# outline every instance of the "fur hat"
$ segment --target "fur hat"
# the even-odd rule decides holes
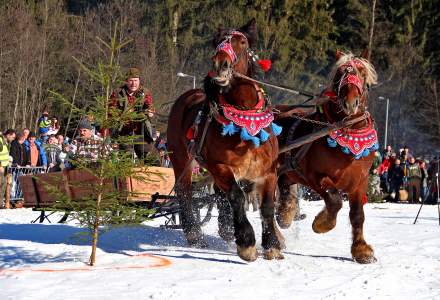
[[[126,79],[133,78],[140,78],[140,70],[137,68],[129,68],[126,74]]]

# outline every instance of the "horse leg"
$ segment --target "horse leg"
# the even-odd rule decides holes
[[[371,246],[367,244],[364,239],[363,232],[363,224],[365,219],[363,207],[362,198],[365,194],[365,191],[361,191],[357,191],[349,194],[350,211],[349,214],[350,220],[352,227],[352,244],[351,251],[353,259],[357,262],[364,264],[376,262],[377,260],[374,256],[374,252]]]
[[[232,242],[234,239],[234,228],[232,210],[230,205],[224,193],[216,187],[214,187],[218,211],[219,214],[218,219],[218,232],[220,237],[227,242]]]
[[[315,233],[325,233],[333,229],[336,225],[337,215],[343,204],[343,199],[340,193],[335,188],[331,188],[326,191],[320,191],[319,193],[323,198],[325,202],[325,206],[323,210],[315,217],[312,227]]]
[[[276,218],[279,226],[284,229],[289,228],[293,220],[300,220],[305,218],[305,215],[301,215],[300,212],[299,202],[298,195],[298,184],[293,184],[288,180],[286,175],[281,175],[278,181],[279,193],[279,204],[276,211]]]
[[[245,205],[245,195],[242,189],[238,183],[234,182],[231,187],[228,193],[227,197],[233,213],[234,230],[234,234],[236,241],[237,248],[237,252],[240,258],[247,261],[255,261],[258,255],[257,254],[255,236],[253,229],[251,225],[246,216]]]
[[[262,200],[260,211],[261,211],[262,221],[262,245],[264,249],[264,258],[269,260],[276,259],[283,259],[284,257],[281,251],[284,243],[284,239],[281,234],[281,233],[276,227],[274,215],[275,198],[276,180],[276,174],[269,174],[266,178],[261,194]]]
[[[191,179],[191,169],[189,168],[178,170],[175,174],[176,178],[180,178],[180,180],[176,186],[176,192],[179,203],[181,210],[180,215],[183,231],[190,246],[203,247],[207,246],[206,242],[203,240],[201,228],[199,223],[196,219],[194,215],[192,202]]]

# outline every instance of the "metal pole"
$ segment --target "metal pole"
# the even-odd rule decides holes
[[[196,76],[193,76],[193,89],[197,88],[196,87]]]
[[[387,140],[388,124],[389,107],[389,98],[387,98],[386,101],[386,116],[385,129],[384,144],[383,148],[385,149],[387,146]]]

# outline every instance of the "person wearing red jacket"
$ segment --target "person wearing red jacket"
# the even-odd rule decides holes
[[[155,112],[153,105],[153,99],[150,91],[146,89],[141,85],[139,68],[130,68],[127,73],[125,84],[117,90],[112,93],[111,97],[110,106],[118,109],[122,114],[125,112],[135,112],[142,117],[140,119],[128,121],[115,132],[113,132],[113,136],[135,136],[132,146],[136,155],[140,160],[144,159],[147,153],[151,151],[153,140],[153,136],[151,120]],[[127,150],[127,145],[119,145],[123,148]]]
[[[388,175],[388,171],[391,165],[391,161],[389,156],[385,156],[382,162],[378,168],[378,173],[380,177],[381,187],[384,192],[388,193],[389,191]]]

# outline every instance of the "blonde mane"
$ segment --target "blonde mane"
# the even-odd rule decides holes
[[[339,67],[350,61],[355,60],[359,61],[360,62],[364,65],[366,71],[366,75],[365,82],[368,86],[373,86],[371,85],[377,84],[377,74],[372,64],[367,60],[363,58],[355,56],[355,55],[350,52],[346,53],[342,53],[342,55],[336,63],[334,67],[332,69],[330,79],[332,81]],[[332,84],[332,82],[330,82],[330,87]]]

